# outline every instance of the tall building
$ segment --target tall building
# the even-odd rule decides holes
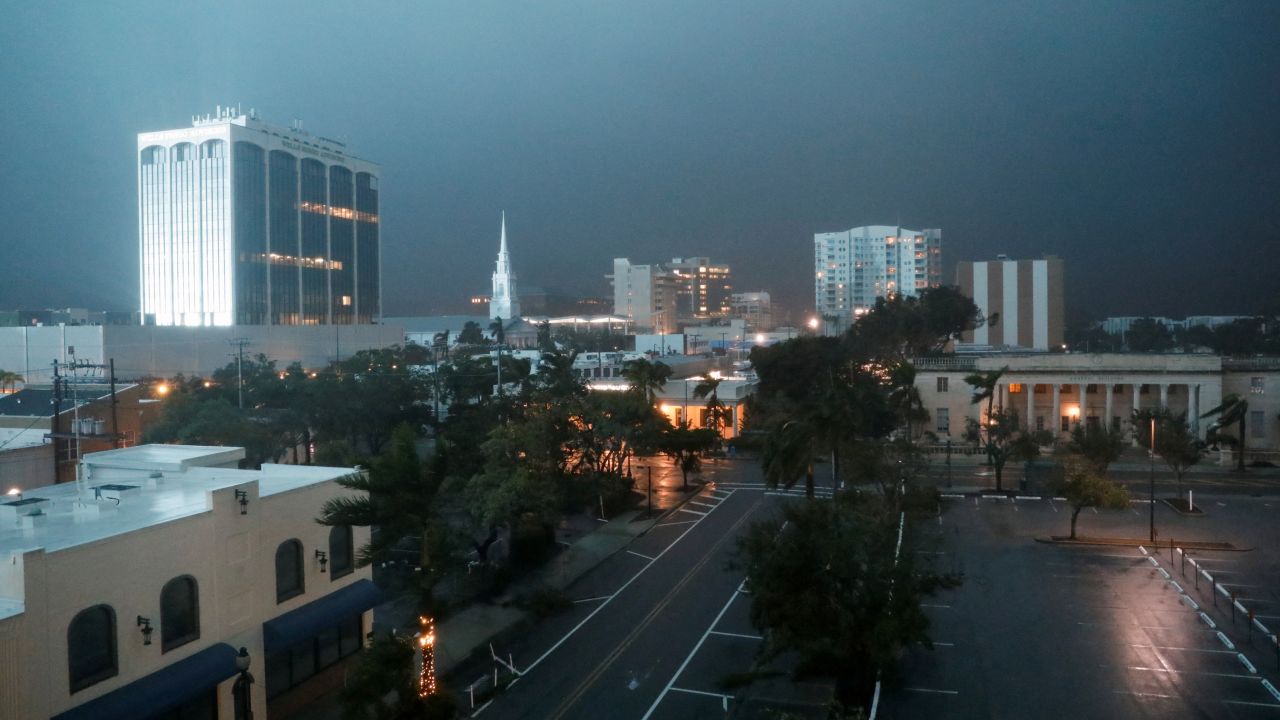
[[[920,290],[941,285],[941,256],[942,234],[940,229],[912,230],[895,226],[863,226],[840,232],[815,234],[815,308],[820,315],[834,317],[836,326],[845,325],[874,306],[877,299],[894,295],[915,296]]]
[[[491,319],[499,318],[510,320],[521,316],[520,302],[517,292],[516,277],[510,266],[505,227],[505,211],[502,216],[500,235],[500,246],[497,258],[495,271],[492,276],[492,293],[489,305],[490,310],[489,315]]]
[[[288,129],[261,122],[253,111],[219,107],[216,115],[193,118],[192,127],[137,135],[141,284],[141,309],[144,324],[197,326],[365,324],[381,319],[379,166],[351,155],[344,143],[304,132],[299,123]]]
[[[687,258],[674,258],[668,266],[677,285],[677,313],[682,320],[699,320],[726,317],[731,313],[731,302],[732,288],[730,267],[726,265],[713,265],[708,257],[691,257]]]
[[[677,332],[677,284],[674,274],[660,265],[644,265],[632,264],[627,258],[615,258],[613,274],[605,276],[611,280],[614,293],[614,315],[629,318],[637,332],[664,334]]]
[[[732,316],[744,320],[751,331],[767,331],[773,329],[773,317],[770,293],[765,291],[755,292],[733,293],[730,300]]]
[[[961,262],[957,265],[957,285],[964,294],[972,298],[987,320],[983,326],[964,334],[962,344],[1030,349],[1045,351],[1062,344],[1064,331],[1063,260],[1053,256],[1038,260],[1011,260],[999,255],[995,261]]]

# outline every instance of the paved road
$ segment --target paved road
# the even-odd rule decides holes
[[[749,670],[759,641],[747,618],[749,599],[742,591],[743,575],[728,566],[735,548],[734,538],[753,521],[768,516],[779,497],[764,490],[753,462],[727,462],[718,468],[719,480],[629,546],[568,589],[576,604],[570,612],[555,616],[495,650],[515,666],[522,676],[478,714],[485,718],[699,718],[723,716],[729,698],[718,690],[715,682],[725,674]],[[466,685],[492,673],[492,662],[467,665],[452,676],[452,686],[464,696]]]
[[[952,500],[937,522],[917,527],[912,549],[944,570],[964,571],[965,585],[928,601],[936,649],[917,648],[908,655],[901,675],[885,694],[879,718],[1104,718],[1255,718],[1280,716],[1280,699],[1262,681],[1278,682],[1274,648],[1256,638],[1250,643],[1243,618],[1232,624],[1226,601],[1213,608],[1207,587],[1196,589],[1191,575],[1183,576],[1179,555],[1152,557],[1135,548],[1056,546],[1033,542],[1032,537],[1066,533],[1069,509],[1048,499],[1018,501],[966,498]],[[1136,504],[1130,511],[1086,512],[1080,518],[1082,534],[1133,536],[1145,535],[1148,505]],[[1188,519],[1161,508],[1156,519],[1169,534],[1202,535],[1238,531],[1228,517]],[[1266,525],[1267,502],[1229,497],[1213,501],[1217,510],[1240,504],[1239,513],[1255,516],[1259,526]],[[1222,566],[1243,560],[1252,553],[1214,553]]]

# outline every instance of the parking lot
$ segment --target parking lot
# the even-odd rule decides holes
[[[1068,534],[1070,508],[1050,498],[1011,499],[947,498],[945,511],[935,521],[917,525],[911,549],[940,570],[963,572],[964,585],[927,601],[935,648],[915,648],[904,661],[901,676],[889,680],[877,718],[1175,717],[1280,718],[1280,694],[1275,692],[1277,657],[1273,642],[1255,629],[1251,640],[1247,618],[1239,611],[1233,624],[1230,600],[1220,594],[1215,608],[1210,583],[1197,577],[1180,553],[1133,547],[1073,546],[1038,543],[1034,538]],[[1156,520],[1163,536],[1196,540],[1225,540],[1247,546],[1264,545],[1280,517],[1280,501],[1238,496],[1212,500],[1206,518],[1184,518],[1158,503]],[[1220,572],[1224,581],[1280,616],[1276,593],[1280,588],[1268,547],[1246,552],[1191,552],[1188,558]],[[1138,502],[1126,511],[1083,511],[1079,534],[1142,538],[1147,535],[1149,504]]]

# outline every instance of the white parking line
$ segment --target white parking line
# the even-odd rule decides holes
[[[525,667],[521,679],[540,664],[601,611],[615,598],[624,591],[660,559],[696,528],[699,523],[695,522],[659,553],[654,560],[649,562],[611,594],[576,625],[567,632],[540,656]]]
[[[655,524],[654,528],[655,527],[663,527],[697,523],[695,522],[699,522],[695,520],[690,520],[686,521],[674,521]]]
[[[703,507],[711,508],[715,508],[718,504],[713,504],[705,503],[694,500],[690,500],[687,504],[692,505],[697,505]]]
[[[959,694],[959,691],[952,690],[911,687],[908,687],[903,690],[910,692],[951,695],[954,696]]]
[[[680,676],[725,614],[745,586],[745,578],[726,602],[720,611],[699,640],[675,672],[664,688],[644,715],[641,720],[648,720],[652,715],[666,695],[673,687],[675,682]]]
[[[678,511],[696,515],[703,516],[707,515],[707,513],[688,509],[681,506]]]
[[[609,599],[612,595],[607,595],[603,596],[599,596],[590,598],[585,598],[572,601],[576,604],[578,604],[601,601]]]
[[[719,693],[715,693],[678,687],[672,687],[669,689],[673,692],[680,692],[690,694],[713,697],[725,700],[732,699],[732,696]]]
[[[759,635],[755,635],[718,631],[713,631],[709,634],[714,635],[739,638],[744,639],[756,640],[759,641],[765,639]]]
[[[653,557],[636,552],[628,549],[626,552],[632,555],[649,561],[653,561],[654,559]]]

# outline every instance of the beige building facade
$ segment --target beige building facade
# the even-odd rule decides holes
[[[367,528],[325,528],[314,521],[325,500],[352,493],[333,482],[353,469],[270,465],[256,471],[234,469],[245,452],[239,448],[146,445],[85,455],[77,482],[31,489],[0,503],[0,717],[78,719],[169,717],[232,719],[235,715],[238,652],[244,648],[254,681],[248,696],[255,718],[283,717],[316,694],[336,687],[371,627],[371,608],[379,599],[368,568],[356,569],[353,551],[369,540]]]
[[[930,418],[923,428],[943,439],[959,440],[965,435],[966,419],[981,421],[987,405],[972,403],[973,388],[964,381],[970,373],[1002,370],[993,406],[1016,414],[1024,425],[1065,437],[1077,423],[1094,423],[1132,433],[1130,418],[1135,410],[1165,407],[1187,415],[1189,425],[1202,437],[1214,419],[1199,417],[1222,402],[1223,397],[1234,394],[1249,400],[1246,450],[1263,460],[1280,449],[1280,363],[1280,358],[1235,359],[1196,354],[1022,354],[959,355],[917,359],[917,387]]]

